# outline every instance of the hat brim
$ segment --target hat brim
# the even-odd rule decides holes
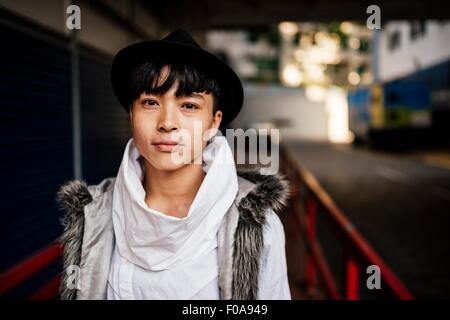
[[[221,127],[233,120],[241,110],[243,102],[243,89],[241,81],[235,72],[226,64],[216,56],[206,50],[175,42],[162,40],[152,40],[133,44],[123,49],[117,53],[112,64],[111,73],[111,77],[112,87],[116,96],[121,104],[128,113],[131,103],[131,96],[128,82],[132,72],[137,66],[146,61],[150,61],[158,57],[172,57],[178,60],[190,62],[203,68],[214,77],[220,86],[221,94],[219,101],[219,108],[223,114]]]

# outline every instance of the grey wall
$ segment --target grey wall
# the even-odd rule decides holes
[[[245,84],[244,89],[245,93],[244,106],[241,112],[232,124],[232,126],[245,128],[250,127],[256,122],[273,122],[275,119],[275,124],[283,122],[290,122],[290,126],[286,127],[280,126],[281,139],[299,139],[323,141],[327,140],[327,117],[324,103],[317,103],[309,101],[306,97],[303,89],[289,88],[272,85],[265,85]]]

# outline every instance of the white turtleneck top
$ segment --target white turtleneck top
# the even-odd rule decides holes
[[[206,174],[186,217],[181,218],[170,216],[148,207],[145,202],[145,191],[142,186],[143,172],[139,159],[140,155],[132,139],[128,142],[116,180],[113,197],[113,223],[116,240],[109,276],[107,298],[112,300],[121,299],[206,299],[221,299],[218,284],[217,232],[223,217],[234,201],[238,190],[237,175],[232,153],[224,136],[215,136],[203,152],[203,169]],[[283,227],[277,215],[271,210],[264,228],[264,241],[263,262],[260,269],[258,299],[291,299],[288,284],[285,251],[285,239]]]

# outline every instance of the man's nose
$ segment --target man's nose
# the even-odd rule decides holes
[[[164,110],[160,113],[160,117],[158,125],[158,130],[168,132],[176,130],[180,129],[179,128],[179,126],[176,114],[174,114],[176,110],[171,110],[171,108],[164,108]]]

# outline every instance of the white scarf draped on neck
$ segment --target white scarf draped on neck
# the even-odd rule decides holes
[[[216,235],[223,217],[232,204],[237,194],[238,186],[236,170],[231,150],[224,136],[214,136],[211,142],[203,151],[203,170],[206,174],[186,217],[182,218],[173,217],[148,207],[145,201],[145,191],[142,184],[144,172],[139,161],[140,154],[136,148],[132,139],[128,142],[115,183],[113,198],[113,223],[117,246],[120,255],[129,261],[143,268],[154,271],[170,269],[180,263],[192,261],[208,253],[217,246]]]

